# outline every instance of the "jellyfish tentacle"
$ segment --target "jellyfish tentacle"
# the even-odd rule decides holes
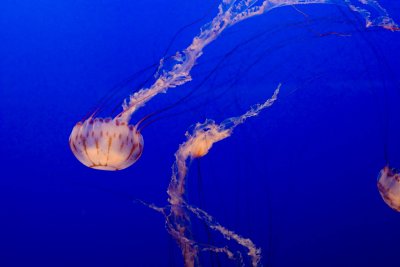
[[[168,201],[171,207],[170,213],[166,218],[167,230],[177,242],[182,251],[182,254],[184,258],[185,266],[193,266],[198,254],[199,248],[198,244],[191,238],[189,211],[198,218],[206,223],[210,228],[219,232],[227,239],[232,239],[249,250],[248,255],[251,257],[253,266],[257,266],[261,257],[261,251],[254,245],[250,239],[243,238],[234,232],[227,229],[215,223],[213,219],[203,211],[197,208],[193,208],[186,203],[185,196],[185,187],[188,168],[188,162],[193,159],[202,157],[206,155],[214,144],[230,136],[235,128],[239,125],[244,123],[248,118],[256,116],[263,110],[273,105],[276,100],[281,88],[280,83],[271,97],[263,103],[251,107],[249,111],[240,116],[228,119],[217,125],[213,120],[207,120],[203,123],[197,123],[194,127],[192,133],[186,132],[186,141],[180,145],[175,155],[175,161],[172,167],[172,174],[170,183],[168,187],[167,193],[169,197]]]
[[[252,266],[258,266],[261,259],[261,249],[256,246],[251,239],[243,237],[233,231],[228,229],[217,222],[213,217],[203,210],[199,208],[190,205],[186,205],[187,209],[198,218],[206,223],[211,229],[220,233],[224,236],[225,239],[230,240],[234,240],[240,245],[244,247],[248,250],[248,255],[251,259],[252,263]]]
[[[181,52],[177,52],[172,63],[165,68],[160,67],[160,75],[153,84],[148,88],[143,88],[129,97],[129,100],[124,102],[123,106],[123,110],[117,117],[125,121],[129,121],[133,113],[151,99],[160,93],[165,93],[169,88],[173,88],[191,81],[191,77],[190,73],[197,60],[202,54],[205,47],[212,42],[227,28],[241,21],[267,12],[279,7],[294,5],[317,4],[332,4],[348,6],[352,10],[358,13],[365,19],[367,27],[377,26],[394,31],[400,30],[398,25],[389,16],[386,10],[375,0],[286,0],[225,0],[219,6],[219,11],[212,21],[204,25],[201,29],[199,34],[193,38],[192,43],[185,49]],[[375,16],[367,8],[373,9],[379,15]]]

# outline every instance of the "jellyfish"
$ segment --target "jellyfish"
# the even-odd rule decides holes
[[[77,123],[72,131],[69,142],[71,149],[78,160],[86,166],[95,169],[112,171],[125,169],[135,163],[142,154],[144,144],[142,135],[136,126],[130,125],[122,121],[116,120],[109,118],[105,119],[99,118],[90,118],[82,123]]]
[[[233,240],[246,249],[251,262],[253,266],[258,266],[261,258],[261,249],[256,246],[252,241],[219,224],[211,215],[197,207],[192,206],[186,202],[185,195],[185,187],[188,169],[188,162],[194,159],[206,156],[214,144],[231,136],[235,128],[245,122],[248,118],[258,116],[261,111],[272,106],[277,99],[282,84],[279,84],[272,96],[263,103],[255,105],[242,115],[237,117],[232,117],[225,120],[218,124],[215,121],[208,119],[203,123],[197,123],[194,127],[191,133],[187,132],[186,135],[187,140],[180,145],[175,155],[175,161],[172,167],[172,176],[167,190],[169,206],[166,208],[161,208],[151,204],[141,203],[164,215],[166,222],[166,228],[168,232],[176,241],[181,249],[185,266],[190,267],[195,266],[199,251],[211,251],[215,253],[222,253],[232,260],[236,260],[241,257],[235,257],[235,253],[227,247],[216,247],[198,243],[192,239],[190,231],[190,213],[205,223],[213,230],[219,233],[227,240]]]
[[[394,210],[400,212],[400,174],[399,170],[397,170],[386,165],[380,172],[378,176],[378,180],[377,185],[379,191],[385,203]]]
[[[143,150],[143,138],[137,125],[130,124],[132,114],[154,97],[161,93],[166,93],[168,89],[180,86],[192,80],[191,71],[198,59],[203,53],[204,48],[218,38],[224,30],[240,22],[255,16],[263,14],[279,7],[295,5],[316,4],[332,4],[343,5],[360,14],[366,20],[366,27],[378,26],[393,31],[399,30],[398,26],[389,16],[386,10],[375,0],[275,0],[223,0],[219,7],[217,15],[208,23],[201,27],[200,33],[192,39],[190,45],[185,49],[168,58],[162,58],[153,84],[147,88],[140,89],[123,102],[122,111],[114,118],[108,119],[94,118],[95,113],[85,120],[79,122],[74,126],[69,139],[70,147],[76,158],[87,167],[102,170],[120,170],[129,167],[138,160]],[[200,155],[204,152],[199,151]]]

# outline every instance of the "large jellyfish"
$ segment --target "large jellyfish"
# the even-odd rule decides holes
[[[135,126],[129,125],[123,121],[98,118],[90,118],[82,123],[78,123],[73,129],[70,140],[70,146],[74,154],[81,163],[91,168],[102,170],[119,170],[124,169],[132,165],[141,155],[143,148],[143,137]]]
[[[155,81],[150,87],[142,89],[130,96],[128,101],[123,103],[123,111],[114,118],[102,119],[95,119],[93,114],[87,119],[77,123],[73,129],[69,139],[70,146],[73,153],[80,162],[89,167],[102,170],[118,170],[126,168],[135,163],[141,155],[143,148],[143,138],[136,125],[130,125],[130,121],[134,112],[159,93],[164,93],[170,88],[176,87],[188,82],[192,79],[190,73],[197,60],[202,54],[204,48],[216,39],[223,31],[239,22],[257,15],[263,14],[276,8],[291,5],[320,4],[333,4],[345,6],[358,13],[366,20],[366,27],[378,26],[393,31],[399,30],[398,26],[389,16],[386,10],[375,0],[263,0],[223,0],[219,7],[219,11],[212,21],[204,25],[198,35],[194,37],[191,43],[187,48],[170,58],[160,60],[160,64]]]

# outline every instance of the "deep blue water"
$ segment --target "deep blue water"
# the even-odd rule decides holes
[[[171,105],[195,89],[195,93],[182,103],[176,105],[143,131],[145,143],[143,156],[131,168],[116,172],[103,172],[86,168],[75,159],[68,146],[68,138],[74,124],[100,104],[102,97],[117,84],[122,84],[111,98],[102,116],[109,116],[154,71],[154,67],[127,81],[132,74],[187,46],[203,24],[210,20],[217,11],[217,1],[151,1],[139,0],[13,1],[3,0],[0,5],[0,139],[1,143],[0,202],[0,266],[182,266],[181,251],[165,230],[163,216],[131,200],[136,198],[162,206],[167,204],[167,188],[176,151],[190,125],[210,118],[219,121],[242,114],[252,105],[268,99],[279,82],[283,83],[281,95],[273,106],[235,129],[233,136],[216,144],[207,156],[192,162],[187,185],[189,202],[206,210],[224,226],[254,241],[263,251],[262,265],[267,266],[399,266],[400,215],[385,205],[376,187],[376,176],[385,163],[385,144],[392,167],[400,167],[400,114],[398,110],[400,101],[399,61],[400,33],[376,28],[365,29],[361,17],[345,8],[329,5],[298,7],[308,18],[292,7],[284,7],[235,25],[205,50],[193,72],[193,81],[156,97],[133,116],[133,123],[150,113]],[[224,246],[225,242],[215,233],[208,233],[202,224],[196,223],[193,230],[194,237],[201,242]],[[237,266],[220,254],[218,258],[203,252],[201,259],[203,266]],[[400,22],[400,3],[386,0],[380,2],[396,21]]]

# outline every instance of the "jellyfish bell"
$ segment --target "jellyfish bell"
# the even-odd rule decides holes
[[[222,128],[213,121],[208,119],[203,123],[197,123],[192,130],[192,133],[187,132],[186,135],[188,141],[185,146],[181,148],[185,154],[189,155],[192,159],[199,158],[205,156],[209,151],[215,142],[219,141],[231,135],[231,129]]]
[[[91,117],[83,122],[79,122],[74,126],[69,139],[69,144],[72,152],[79,161],[86,166],[95,169],[113,171],[125,169],[133,164],[138,160],[142,153],[144,144],[142,135],[135,125],[130,125],[126,122],[122,121],[118,118],[113,119],[109,118],[104,119]]]
[[[378,181],[377,185],[380,193],[383,199],[388,206],[397,211],[400,212],[400,173],[398,170],[388,167],[390,166],[385,166],[380,172],[378,176]]]

